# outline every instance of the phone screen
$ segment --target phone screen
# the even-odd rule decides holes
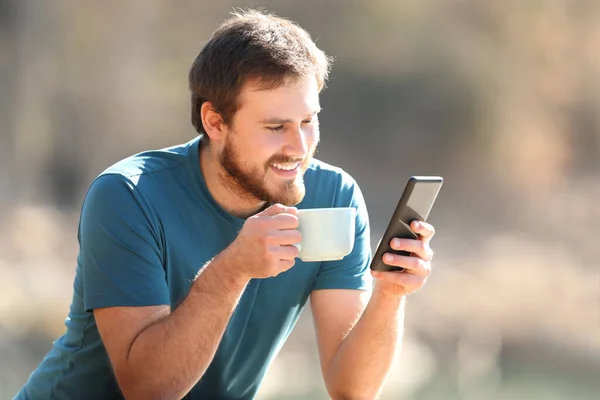
[[[414,187],[411,195],[407,202],[406,206],[412,210],[421,217],[422,220],[426,220],[431,210],[431,206],[434,202],[440,188],[440,184],[436,182],[419,182]]]

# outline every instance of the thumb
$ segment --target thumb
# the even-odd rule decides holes
[[[275,215],[283,213],[296,214],[296,208],[294,207],[288,207],[281,204],[274,204],[269,207],[258,214],[256,215],[261,216],[275,216]]]

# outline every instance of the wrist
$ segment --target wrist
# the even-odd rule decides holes
[[[224,251],[215,257],[204,269],[201,273],[201,275],[207,275],[207,284],[213,288],[227,289],[236,291],[240,291],[244,290],[250,279],[240,272],[238,268],[236,271],[236,263],[231,260]]]
[[[216,271],[221,279],[228,284],[234,287],[245,287],[251,279],[251,277],[244,273],[243,269],[239,267],[241,264],[235,257],[231,257],[227,250],[217,256],[217,260]]]
[[[373,289],[371,300],[392,307],[401,307],[405,305],[406,299],[406,294],[396,293],[398,292],[388,290],[382,284],[376,283]]]

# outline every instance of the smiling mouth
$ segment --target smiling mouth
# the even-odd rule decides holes
[[[276,163],[272,163],[271,166],[279,170],[284,171],[293,171],[295,170],[300,166],[300,162],[297,162],[293,163],[288,163],[284,164]]]

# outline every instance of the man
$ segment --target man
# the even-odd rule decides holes
[[[189,77],[192,96],[192,123],[201,135],[185,144],[131,156],[108,169],[93,182],[83,204],[79,229],[80,250],[67,329],[16,397],[20,399],[250,399],[255,395],[270,364],[291,331],[308,297],[314,314],[323,377],[332,399],[370,399],[378,395],[402,336],[405,297],[422,286],[430,271],[432,226],[416,222],[412,228],[423,237],[419,240],[392,241],[393,248],[414,253],[413,257],[390,256],[385,263],[407,268],[405,273],[378,273],[373,286],[369,265],[371,256],[368,218],[361,190],[351,177],[342,170],[312,158],[319,139],[319,94],[329,73],[329,58],[313,43],[306,32],[292,22],[270,15],[252,11],[234,15],[216,31],[194,61]],[[341,261],[301,262],[295,244],[301,242],[296,209],[349,206],[357,208],[355,246],[351,253]]]

